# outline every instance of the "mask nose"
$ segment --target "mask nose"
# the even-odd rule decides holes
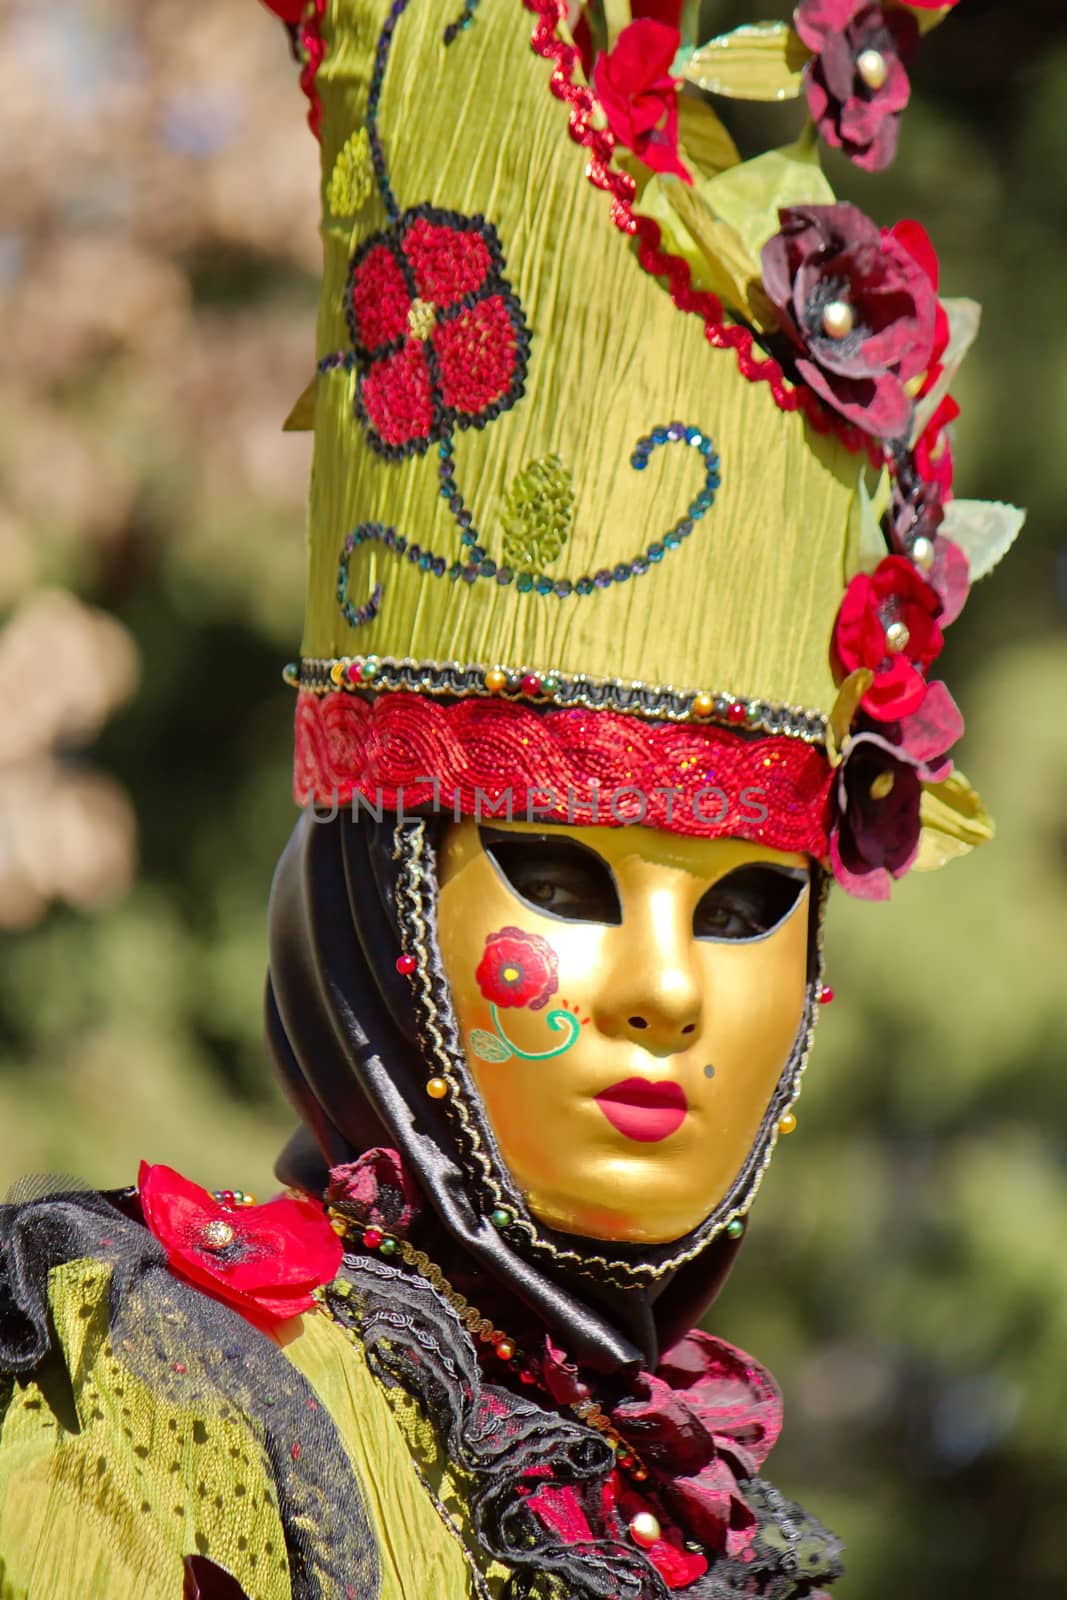
[[[668,1055],[687,1050],[702,1031],[704,999],[702,973],[692,929],[692,917],[687,898],[663,892],[643,898],[639,896],[626,907],[623,923],[612,942],[616,947],[594,1015],[598,1028],[608,1036],[635,1043],[655,1055]]]

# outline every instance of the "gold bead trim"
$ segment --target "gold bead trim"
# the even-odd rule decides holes
[[[683,723],[711,723],[793,738],[817,745],[825,744],[827,720],[820,712],[736,695],[714,689],[680,689],[672,685],[649,685],[638,681],[567,674],[537,668],[476,665],[370,655],[304,659],[287,665],[282,675],[288,686],[319,695],[370,690],[376,692],[407,691],[431,696],[500,697],[567,709],[615,710],[653,720]]]

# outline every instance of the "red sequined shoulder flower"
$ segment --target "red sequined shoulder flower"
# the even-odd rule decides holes
[[[483,426],[522,397],[530,338],[520,304],[503,275],[504,260],[497,232],[485,219],[422,205],[405,211],[391,227],[366,239],[351,260],[345,306],[359,372],[356,408],[374,448],[390,459],[421,452],[457,427]]]
[[[309,1198],[282,1196],[262,1205],[229,1207],[167,1166],[141,1163],[138,1179],[139,1195],[147,1227],[165,1248],[171,1269],[197,1287],[231,1304],[254,1321],[280,1322],[309,1309],[314,1304],[313,1289],[332,1281],[341,1266],[342,1247],[321,1206]]]

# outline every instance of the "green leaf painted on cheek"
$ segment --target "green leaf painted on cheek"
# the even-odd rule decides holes
[[[488,1062],[508,1061],[512,1053],[504,1041],[494,1034],[482,1029],[474,1029],[468,1037],[469,1050],[479,1059]]]

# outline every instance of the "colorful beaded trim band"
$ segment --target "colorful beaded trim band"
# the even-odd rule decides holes
[[[317,695],[341,691],[405,691],[438,696],[490,696],[564,709],[613,710],[658,721],[709,723],[797,739],[820,746],[825,742],[826,718],[819,712],[734,696],[721,691],[684,690],[629,681],[498,666],[488,667],[369,655],[304,659],[286,665],[282,678],[291,687]]]

